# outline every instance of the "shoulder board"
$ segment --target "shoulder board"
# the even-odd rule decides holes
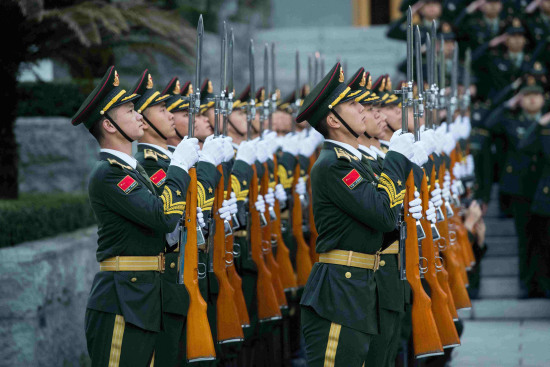
[[[117,166],[118,166],[122,169],[132,170],[132,167],[127,165],[125,165],[121,163],[115,159],[107,158],[107,162],[108,161],[110,165]]]
[[[363,157],[368,160],[374,161],[375,159],[372,157],[368,155],[363,154]]]
[[[351,162],[353,160],[358,160],[358,159],[355,155],[351,154],[350,154],[343,149],[338,147],[335,147],[334,149],[338,159],[346,160],[349,162]]]
[[[151,149],[144,149],[143,154],[144,152],[144,159],[151,159],[157,161],[158,161],[158,159],[157,152]]]

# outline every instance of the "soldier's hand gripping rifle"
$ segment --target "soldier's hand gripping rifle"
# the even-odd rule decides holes
[[[288,305],[280,276],[280,270],[279,266],[275,260],[272,249],[273,240],[272,236],[273,222],[277,220],[277,216],[273,207],[267,203],[268,209],[267,224],[262,229],[262,250],[266,264],[272,276],[272,280],[279,307],[287,309]],[[264,89],[266,93],[261,95],[265,97],[261,102],[263,107],[260,122],[260,139],[263,140],[263,123],[269,121],[271,111],[270,104],[271,100],[269,90],[269,65],[268,45],[265,43],[264,54]],[[270,187],[270,171],[268,161],[262,163],[263,169],[263,174],[261,178],[260,193],[265,197],[269,192]],[[275,245],[277,244],[275,240]],[[273,173],[274,169],[271,172]]]
[[[271,231],[272,229],[272,237],[276,243],[277,250],[276,253],[276,261],[279,267],[279,276],[282,286],[285,291],[295,289],[297,288],[297,280],[290,257],[290,251],[284,242],[281,227],[281,211],[287,204],[276,199],[274,207],[275,218],[272,222]],[[271,111],[275,111],[278,91],[276,86],[275,67],[275,49],[274,44],[272,44],[271,55],[272,59],[271,64],[272,74],[271,72],[272,80],[271,87],[273,91],[272,96],[272,106]],[[273,154],[273,173],[275,185],[279,184],[277,154]],[[272,130],[272,126],[269,126],[270,130]],[[270,116],[270,124],[271,122],[271,114]]]
[[[233,342],[239,342],[244,340],[244,336],[241,324],[241,320],[235,302],[235,291],[230,283],[226,269],[226,236],[232,235],[232,227],[228,220],[222,218],[220,213],[225,197],[224,193],[225,189],[224,170],[222,164],[218,164],[217,169],[220,174],[220,179],[216,187],[214,201],[212,211],[214,221],[211,227],[211,232],[210,239],[213,239],[213,270],[217,280],[219,290],[216,301],[216,313],[217,343],[221,344]],[[221,46],[220,79],[220,91],[215,100],[214,139],[221,139],[220,134],[220,118],[223,118],[225,106],[226,78],[226,43],[227,35],[225,21],[223,31]]]
[[[262,296],[257,297],[258,311],[258,320],[262,322],[281,319],[282,315],[279,306],[278,300],[273,285],[272,275],[265,263],[262,248],[262,233],[260,215],[261,214],[256,208],[255,204],[258,198],[259,192],[258,174],[255,163],[252,166],[253,173],[249,190],[249,232],[252,251],[252,258],[257,268],[258,273],[257,280],[257,294]],[[251,136],[251,125],[256,113],[255,106],[255,97],[254,58],[254,51],[253,40],[250,40],[249,51],[250,84],[251,88],[250,99],[247,112],[247,136],[249,141]]]
[[[410,285],[412,292],[412,328],[414,352],[416,358],[420,358],[443,354],[443,349],[433,314],[431,300],[424,290],[420,278],[421,267],[419,249],[419,232],[424,233],[420,224],[412,215],[410,211],[410,204],[415,198],[416,187],[415,186],[413,170],[411,170],[406,181],[406,192],[404,202],[403,218],[401,223],[400,252],[405,259],[405,264],[401,263],[401,270],[405,269],[406,278]],[[417,27],[416,36],[417,81],[419,96],[422,96],[423,82],[421,72],[420,43],[420,34]],[[415,108],[415,129],[414,134],[417,141],[419,136],[418,123],[420,108]],[[408,69],[412,69],[413,58],[411,53],[407,59]],[[403,129],[408,121],[402,119]],[[412,43],[412,34],[407,37]],[[413,101],[415,106],[420,101]]]
[[[306,283],[312,268],[312,265],[309,247],[305,241],[303,233],[302,220],[302,202],[301,195],[297,192],[296,187],[299,181],[301,171],[298,157],[296,157],[296,164],[293,175],[292,192],[292,204],[291,221],[292,233],[295,240],[297,248],[296,253],[296,265],[297,281],[298,287],[303,287]],[[297,50],[296,55],[296,74],[295,97],[295,105],[292,124],[292,131],[295,132],[296,120],[297,113],[301,105],[301,96],[299,70],[299,54]]]
[[[185,224],[186,242],[184,254],[184,258],[179,263],[184,262],[183,277],[183,282],[189,294],[189,305],[186,326],[186,354],[188,362],[214,360],[216,355],[210,327],[207,316],[207,305],[200,292],[198,281],[198,259],[197,236],[201,229],[197,225],[196,211],[197,203],[197,183],[196,168],[189,168],[190,182],[186,198]],[[190,138],[194,137],[194,121],[200,107],[200,88],[196,88],[196,94],[191,94],[189,108],[189,123],[188,134]],[[201,56],[202,48],[202,38],[204,31],[202,15],[201,14],[197,28],[196,71],[195,85],[200,85]]]
[[[225,252],[226,270],[229,281],[234,291],[234,300],[242,327],[250,327],[250,320],[242,288],[242,279],[237,272],[234,261],[234,257],[240,256],[240,252],[235,251],[234,246],[234,235],[225,236]],[[223,121],[223,135],[227,136],[227,131],[228,117],[231,113],[233,109],[233,99],[234,95],[233,78],[233,55],[234,37],[233,30],[231,27],[227,50],[227,87],[226,94],[227,100],[225,105],[227,110],[222,111]],[[232,186],[230,177],[227,187],[227,191],[226,200],[231,199]],[[232,225],[233,229],[240,228],[236,215],[232,215]]]

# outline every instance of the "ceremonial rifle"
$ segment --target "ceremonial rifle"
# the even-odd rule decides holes
[[[238,311],[235,302],[235,292],[229,281],[226,269],[226,236],[232,235],[232,229],[229,221],[223,219],[219,212],[225,198],[224,194],[225,188],[224,170],[222,164],[218,164],[217,169],[220,175],[220,179],[216,187],[212,212],[214,221],[211,227],[211,235],[209,236],[213,242],[213,271],[217,279],[219,290],[216,301],[216,312],[217,342],[221,344],[233,342],[239,342],[244,340],[244,336]],[[220,85],[219,94],[215,98],[214,138],[221,139],[220,134],[220,120],[225,113],[221,112],[225,109],[226,76],[226,42],[227,36],[226,23],[224,23],[221,45],[220,76]]]
[[[212,335],[207,315],[207,305],[200,292],[198,281],[199,270],[198,265],[198,248],[196,248],[198,232],[202,233],[197,224],[196,212],[197,208],[197,182],[196,169],[193,167],[189,169],[190,182],[186,198],[185,225],[186,243],[184,254],[183,282],[189,294],[189,306],[187,314],[186,331],[186,354],[188,362],[193,362],[214,360],[216,356]],[[196,93],[190,95],[188,138],[194,138],[194,126],[195,116],[199,113],[200,105],[200,88],[196,88]],[[204,31],[202,14],[199,19],[197,30],[196,65],[195,86],[200,85],[201,58],[202,48],[202,38]]]
[[[276,221],[277,217],[274,208],[266,202],[268,209],[267,223],[262,229],[262,249],[266,264],[272,276],[273,286],[277,299],[280,308],[287,308],[288,305],[280,277],[280,269],[273,255],[272,246],[273,242],[272,233],[273,221]],[[263,77],[265,94],[263,94],[264,100],[260,101],[263,105],[262,116],[260,120],[260,131],[263,131],[263,125],[269,118],[271,110],[270,105],[271,98],[267,92],[269,89],[269,65],[268,45],[265,43],[264,52],[264,72]],[[263,163],[263,174],[261,178],[260,189],[260,194],[264,196],[268,194],[270,183],[270,171],[268,161]],[[264,139],[261,135],[259,139]],[[275,240],[275,245],[277,244]]]
[[[250,184],[249,195],[249,224],[250,228],[249,233],[252,252],[252,258],[258,270],[257,283],[257,294],[262,296],[257,297],[258,315],[259,322],[282,319],[282,315],[279,306],[278,300],[273,285],[272,275],[265,263],[262,248],[262,234],[260,214],[256,209],[255,204],[259,194],[258,174],[255,163],[251,165],[253,172]],[[249,46],[249,70],[251,91],[247,114],[247,135],[249,141],[251,137],[251,125],[256,113],[255,104],[254,50],[253,40],[251,38]]]
[[[234,300],[242,327],[250,327],[250,320],[242,288],[242,279],[237,272],[234,262],[234,257],[240,256],[240,252],[235,251],[234,246],[234,236],[230,235],[225,237],[225,254],[226,270],[229,281],[234,291]],[[226,112],[222,115],[224,116],[223,125],[223,135],[227,136],[227,129],[228,117],[231,113],[233,109],[234,88],[233,79],[233,57],[234,35],[233,30],[231,27],[227,48],[227,86],[226,97],[227,95]],[[232,180],[231,175],[228,181],[226,198],[228,201],[231,197],[232,188],[231,184]],[[232,225],[233,229],[241,227],[236,216],[232,215]]]
[[[412,106],[413,94],[413,65],[412,61],[413,53],[413,48],[412,13],[411,7],[409,5],[407,12],[407,27],[406,34],[407,44],[406,53],[407,57],[406,76],[406,82],[401,86],[401,90],[394,91],[395,94],[400,94],[402,97],[402,133],[408,133],[408,108]]]

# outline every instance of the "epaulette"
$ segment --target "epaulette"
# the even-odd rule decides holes
[[[122,170],[123,169],[132,170],[132,167],[130,166],[125,165],[121,163],[115,159],[108,158],[107,161],[108,161],[110,165],[116,166],[120,166]]]
[[[363,154],[363,157],[368,160],[374,161],[375,159],[372,157],[368,155]]]
[[[157,162],[159,157],[163,159],[168,160],[169,158],[168,156],[164,154],[151,149],[144,149],[144,159],[153,159]]]
[[[346,160],[349,162],[351,162],[353,160],[358,160],[358,158],[354,155],[350,154],[343,149],[338,147],[335,147],[334,149],[338,159]]]

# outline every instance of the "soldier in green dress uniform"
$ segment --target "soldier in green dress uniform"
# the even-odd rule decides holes
[[[133,102],[139,95],[126,92],[119,87],[119,76],[111,66],[100,83],[88,97],[72,119],[73,125],[84,124],[98,141],[101,147],[99,160],[93,170],[89,182],[89,193],[91,205],[98,222],[98,242],[97,259],[100,264],[100,270],[95,276],[88,301],[85,321],[88,350],[94,366],[132,366],[148,364],[153,357],[155,343],[162,326],[161,274],[164,270],[164,256],[165,234],[173,231],[181,217],[185,206],[185,197],[190,178],[186,171],[198,160],[198,145],[196,139],[186,139],[176,148],[173,159],[166,173],[164,191],[159,196],[144,169],[131,155],[132,141],[141,138],[143,134],[141,115],[134,110]]]
[[[176,133],[174,137],[169,137],[167,140],[168,150],[173,152],[178,143],[188,134],[189,102],[186,98],[193,91],[191,82],[186,82],[182,88],[177,77],[173,77],[161,93],[162,94],[170,94],[170,96],[166,102],[166,109],[174,115],[174,129]]]
[[[374,273],[379,267],[379,253],[383,248],[383,233],[396,229],[398,211],[403,200],[405,179],[409,171],[413,147],[411,134],[396,136],[388,153],[379,183],[376,183],[373,172],[361,161],[362,155],[357,149],[357,137],[364,132],[363,106],[355,101],[357,94],[343,83],[344,77],[341,66],[338,62],[306,98],[300,110],[297,121],[307,121],[327,139],[311,173],[314,215],[318,234],[316,249],[319,254],[319,262],[314,265],[302,297],[302,326],[309,366],[362,366],[367,356],[372,338],[385,326],[379,322],[377,284]]]

